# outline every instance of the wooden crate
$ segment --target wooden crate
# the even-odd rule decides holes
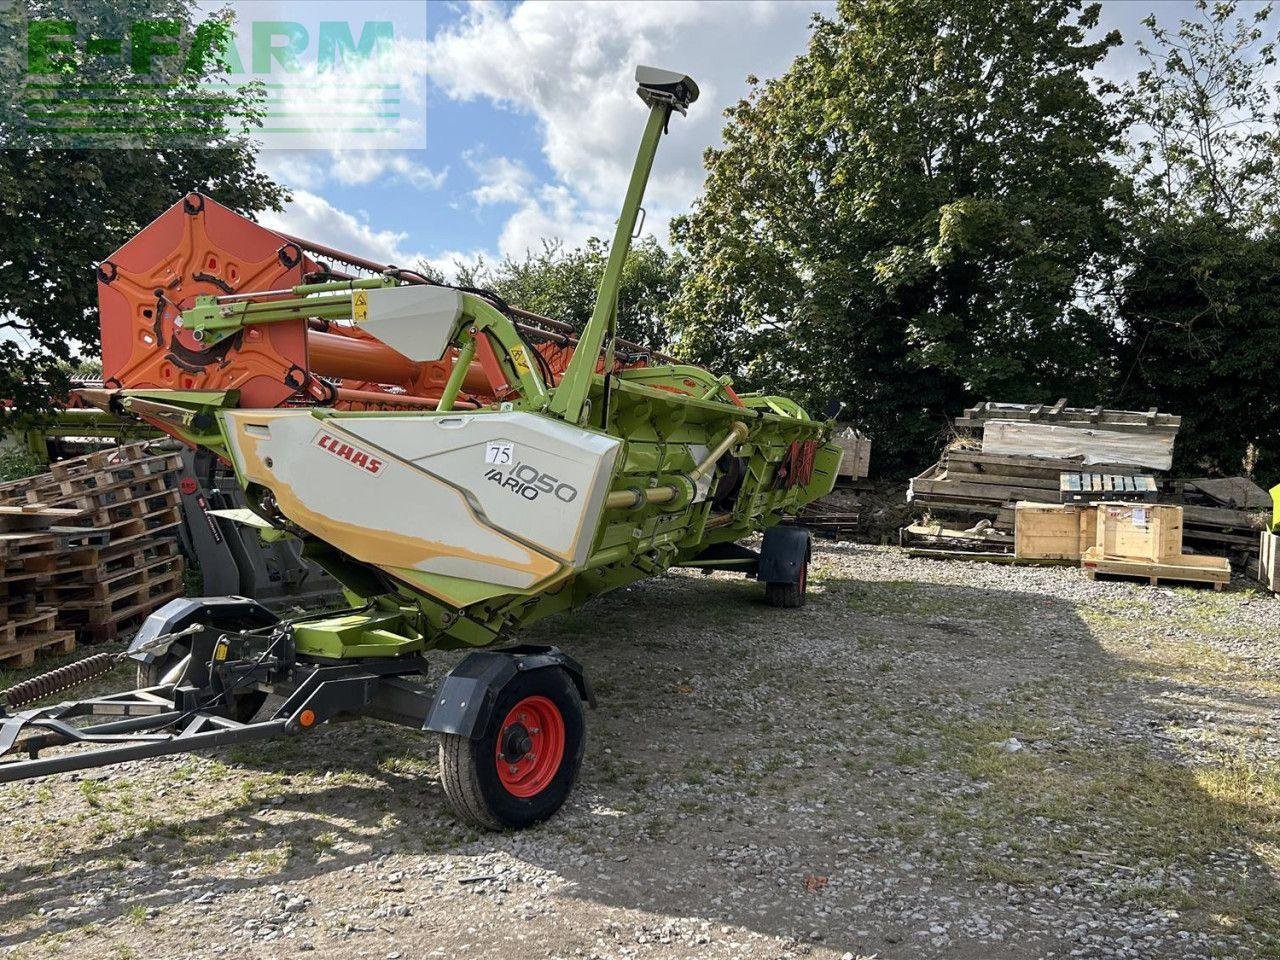
[[[1280,534],[1265,530],[1260,533],[1260,553],[1258,573],[1259,578],[1272,593],[1280,593]]]
[[[1145,561],[1154,563],[1177,562],[1183,555],[1183,508],[1177,505],[1151,504],[1106,503],[1098,505],[1097,531],[1094,543],[1099,557],[1108,559]]]
[[[859,479],[867,477],[869,473],[869,463],[871,448],[871,439],[859,433],[853,426],[847,426],[843,429],[837,429],[832,441],[844,450],[838,476]]]
[[[1015,507],[1014,554],[1019,560],[1034,561],[1079,561],[1084,550],[1093,545],[1096,539],[1097,509],[1090,505],[1080,504],[1045,504],[1020,501]]]
[[[1108,558],[1101,555],[1098,547],[1090,547],[1083,555],[1081,565],[1089,579],[1095,579],[1098,574],[1147,579],[1153,586],[1162,581],[1190,582],[1211,585],[1216,590],[1221,590],[1230,579],[1231,571],[1229,559],[1222,557],[1194,555],[1183,555],[1162,561],[1154,561],[1139,559]]]

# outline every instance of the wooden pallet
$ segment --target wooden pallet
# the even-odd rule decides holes
[[[83,511],[73,508],[59,508],[33,504],[21,506],[0,506],[0,533],[10,533],[17,534],[46,532],[53,528],[73,524],[83,516]]]
[[[174,472],[166,462],[164,471],[152,473],[139,472],[134,466],[122,472],[140,475],[122,477],[118,476],[90,474],[84,477],[67,479],[59,482],[61,495],[67,498],[124,499],[130,499],[150,493],[162,492],[172,486],[169,482]]]
[[[1187,582],[1212,585],[1214,590],[1219,591],[1230,581],[1230,562],[1224,558],[1195,555],[1183,555],[1175,561],[1154,562],[1132,559],[1119,559],[1102,557],[1094,546],[1086,551],[1081,560],[1081,565],[1088,577],[1095,580],[1100,575],[1147,579],[1151,585],[1156,585],[1162,581]]]
[[[146,488],[131,496],[123,489],[114,489],[104,492],[93,492],[65,498],[59,503],[80,510],[88,521],[97,525],[108,525],[131,518],[139,518],[180,504],[180,495],[177,489],[170,488],[166,477],[156,477],[146,483]]]
[[[67,626],[100,625],[123,616],[123,612],[147,604],[162,595],[169,598],[175,588],[180,592],[182,584],[181,566],[176,569],[170,568],[165,572],[149,577],[144,575],[139,583],[137,577],[129,577],[125,583],[115,582],[116,589],[103,596],[92,596],[59,602],[58,611],[59,624]]]
[[[50,472],[58,480],[89,472],[98,472],[113,465],[142,460],[153,455],[144,442],[99,450],[76,457],[59,461],[51,465]]]
[[[21,593],[13,593],[0,598],[0,623],[16,622],[35,613],[37,596],[35,589],[28,585],[28,591]]]
[[[111,571],[93,571],[83,578],[58,578],[43,588],[48,603],[60,606],[81,601],[105,602],[126,589],[135,589],[162,578],[181,573],[181,564],[172,557],[160,557]]]
[[[82,548],[39,557],[25,563],[32,572],[30,576],[43,575],[46,579],[69,578],[74,574],[81,580],[100,579],[125,569],[135,569],[159,559],[177,557],[178,545],[174,538],[151,539],[146,532],[108,545]]]
[[[183,591],[181,579],[179,577],[171,590],[154,595],[134,607],[118,611],[112,620],[102,623],[88,623],[77,626],[75,632],[82,643],[94,644],[115,641],[123,634],[138,627],[147,616],[164,603],[176,597],[181,596]]]
[[[150,477],[176,472],[179,468],[180,459],[170,454],[159,454],[128,461],[106,462],[98,466],[85,465],[74,469],[66,467],[66,462],[52,465],[51,472],[59,482],[60,488],[65,495],[73,495],[96,489],[103,489],[127,482],[144,480]],[[103,454],[95,454],[94,457],[103,457]]]
[[[55,627],[59,612],[55,609],[48,607],[35,607],[33,611],[6,622],[0,625],[0,644],[12,642],[23,639],[30,635],[52,631]]]
[[[975,405],[955,420],[956,427],[963,429],[980,429],[989,420],[1004,420],[1047,423],[1100,430],[1112,430],[1130,433],[1175,436],[1181,425],[1181,417],[1160,412],[1155,407],[1145,411],[1109,410],[1100,406],[1092,408],[1068,408],[1066,399],[1060,399],[1054,404],[1011,404],[989,401]]]
[[[26,668],[32,666],[38,654],[63,655],[73,652],[76,648],[76,636],[74,631],[67,630],[42,632],[12,642],[0,644],[0,665],[10,669]]]

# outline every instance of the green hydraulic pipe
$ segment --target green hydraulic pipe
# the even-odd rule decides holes
[[[632,488],[611,492],[606,499],[606,509],[636,509],[644,505],[670,503],[678,494],[678,488],[673,485],[662,485],[646,489]],[[714,468],[720,457],[736,444],[746,440],[750,430],[745,423],[735,422],[727,434],[686,476],[694,484]]]
[[[616,312],[619,286],[657,146],[672,109],[671,103],[657,102],[651,106],[649,118],[640,145],[591,318],[584,329],[569,364],[547,410],[571,423],[580,423],[602,346],[612,342],[616,329]]]
[[[476,351],[476,338],[478,334],[474,327],[469,330],[467,338],[461,347],[442,392],[441,398],[437,406],[437,411],[444,412],[452,410]]]

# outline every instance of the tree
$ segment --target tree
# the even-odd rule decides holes
[[[1120,401],[1131,406],[1158,406],[1184,416],[1177,447],[1179,470],[1236,474],[1254,461],[1269,478],[1280,470],[1280,409],[1274,390],[1274,362],[1280,351],[1280,135],[1277,125],[1277,88],[1266,79],[1277,58],[1271,6],[1241,16],[1235,3],[1201,3],[1197,15],[1170,31],[1148,18],[1150,40],[1139,45],[1146,63],[1122,98],[1135,130],[1128,157],[1133,187],[1124,210],[1132,242],[1127,267],[1119,285]]]
[[[1167,29],[1151,15],[1143,21],[1151,37],[1135,44],[1145,63],[1134,81],[1126,85],[1122,102],[1131,131],[1128,172],[1133,181],[1133,215],[1154,222],[1173,217],[1215,216],[1255,228],[1280,214],[1280,160],[1276,136],[1277,104],[1266,74],[1276,63],[1276,37],[1266,29],[1274,10],[1269,3],[1242,18],[1236,2],[1197,1],[1198,17],[1181,20],[1177,30]]]
[[[96,359],[99,339],[93,266],[184,194],[197,189],[242,213],[281,208],[288,194],[256,169],[254,143],[239,130],[261,122],[262,87],[218,87],[216,80],[230,28],[229,14],[201,18],[193,0],[137,0],[77,3],[30,0],[0,9],[0,81],[8,93],[0,114],[0,246],[0,395],[18,415],[39,412],[57,404],[68,388],[67,371],[81,358]],[[151,72],[140,79],[134,61],[147,30],[162,22],[180,34],[190,55],[151,58]],[[134,38],[130,60],[87,54],[87,39]],[[50,32],[57,38],[41,47],[39,22],[71,21],[78,42],[68,45],[62,26]],[[114,136],[94,132],[108,119],[128,129]],[[113,100],[85,101],[87,89],[106,91]],[[81,121],[60,122],[58,116],[83,113]]]
[[[1062,396],[1091,403],[1110,374],[1110,331],[1103,313],[1089,302],[1120,242],[1112,207],[1118,173],[1107,156],[1118,147],[1119,126],[1089,73],[1119,38],[1085,39],[1099,12],[1074,0],[1017,0],[996,5],[976,0],[841,0],[835,18],[816,17],[807,52],[781,77],[762,84],[728,112],[724,148],[707,152],[707,185],[692,214],[675,224],[673,235],[691,263],[674,306],[680,351],[731,370],[754,386],[800,392],[819,411],[830,398],[848,402],[847,415],[874,434],[880,464],[902,468],[924,461],[947,416],[973,398],[1026,400]]]
[[[541,252],[527,252],[523,261],[508,257],[494,265],[482,260],[472,265],[458,264],[458,284],[490,289],[513,305],[569,323],[580,329],[589,321],[608,255],[607,243],[592,236],[583,246],[567,250],[559,242],[544,241]],[[651,236],[633,243],[625,264],[619,293],[618,336],[657,350],[666,349],[669,338],[664,317],[677,286],[678,263]]]

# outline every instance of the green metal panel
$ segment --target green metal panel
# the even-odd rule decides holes
[[[297,652],[302,655],[338,659],[360,657],[388,657],[417,652],[423,649],[423,637],[408,627],[400,611],[335,615],[326,619],[305,621],[294,626],[293,635]]]

